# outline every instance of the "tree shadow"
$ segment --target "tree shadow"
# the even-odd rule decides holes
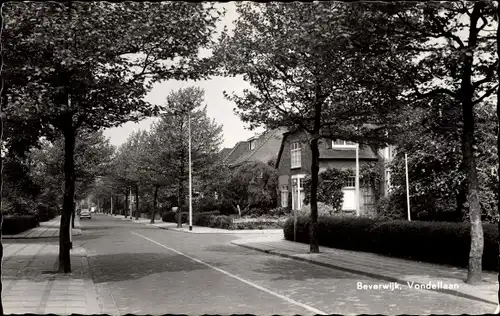
[[[272,281],[289,280],[304,281],[310,279],[353,279],[360,280],[369,279],[368,277],[353,274],[339,270],[319,266],[308,263],[297,261],[292,259],[276,258],[274,259],[270,259],[264,262],[262,268],[252,269],[256,272],[267,274]]]
[[[149,275],[167,272],[188,272],[198,270],[209,269],[206,266],[188,259],[181,255],[176,255],[160,253],[117,253],[119,254],[98,255],[90,257],[90,267],[92,272],[92,276],[95,283],[112,282],[117,282],[131,280],[136,280]]]

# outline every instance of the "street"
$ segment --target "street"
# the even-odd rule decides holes
[[[195,314],[223,314],[246,313],[259,315],[266,314],[359,314],[364,313],[379,314],[477,314],[491,312],[491,305],[450,295],[404,287],[400,289],[376,289],[363,290],[357,289],[358,282],[368,285],[382,282],[370,278],[267,254],[229,244],[231,240],[247,237],[243,235],[193,234],[165,230],[139,224],[96,213],[91,220],[81,220],[82,235],[74,238],[75,245],[85,248],[90,256],[90,270],[105,314],[159,314],[170,313]]]

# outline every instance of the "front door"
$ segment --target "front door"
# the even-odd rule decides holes
[[[352,211],[356,210],[356,193],[355,188],[344,188],[342,189],[343,195],[343,201],[342,210],[345,211]]]

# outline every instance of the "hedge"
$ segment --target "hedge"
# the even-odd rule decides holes
[[[39,223],[35,215],[22,215],[20,216],[4,216],[3,219],[2,233],[6,235],[15,235],[21,233],[25,231],[39,226]]]
[[[464,267],[468,267],[468,261],[470,245],[470,223],[432,222],[414,221],[410,222],[401,220],[397,221],[385,221],[362,218],[352,218],[326,217],[318,218],[317,230],[319,245],[324,246],[350,250],[363,251],[407,259]],[[498,271],[498,231],[497,224],[491,224],[483,223],[484,237],[483,269],[487,270]],[[309,243],[309,217],[299,217],[297,221],[297,242]],[[293,241],[293,218],[285,222],[284,231],[285,239]]]
[[[38,221],[43,222],[48,221],[56,217],[59,213],[57,209],[53,207],[43,204],[39,204],[38,206],[37,204],[37,209],[36,216],[37,214]]]
[[[162,221],[165,222],[172,222],[177,223],[178,219],[176,215],[176,212],[171,211],[167,211],[162,213]],[[214,212],[194,213],[192,214],[193,225],[197,225],[201,226],[203,225],[196,224],[197,218],[201,216],[218,215],[219,215],[219,211],[212,211]],[[189,218],[188,219],[189,213],[187,212],[182,212],[181,219],[183,223],[184,223],[188,222]]]

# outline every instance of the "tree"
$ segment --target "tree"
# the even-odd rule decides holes
[[[276,207],[277,201],[277,195],[278,177],[275,168],[263,162],[256,161],[246,163],[233,170],[227,172],[222,180],[223,184],[219,187],[217,192],[221,195],[221,200],[226,202],[232,205],[233,209],[244,216],[252,207],[269,209]]]
[[[17,3],[11,2],[4,6],[5,26],[2,39],[5,65],[2,72],[8,83],[3,91],[8,103],[3,106],[17,109],[17,116],[25,118],[37,118],[49,130],[62,132],[65,142],[65,192],[60,234],[59,270],[68,274],[71,270],[69,248],[69,222],[74,196],[74,147],[77,131],[82,128],[92,130],[115,126],[127,121],[135,121],[145,115],[154,114],[159,108],[144,101],[143,97],[155,81],[166,79],[194,79],[202,77],[207,71],[198,58],[198,49],[210,43],[219,15],[210,5],[173,2],[166,3],[111,3],[107,2],[37,3]],[[31,17],[38,16],[36,21]]]
[[[467,202],[471,227],[471,244],[467,282],[473,284],[481,281],[481,262],[484,244],[481,216],[477,162],[475,155],[477,143],[475,137],[476,123],[474,111],[477,105],[484,103],[498,87],[495,71],[498,66],[498,59],[494,54],[494,37],[491,29],[493,14],[492,2],[472,2],[387,3],[355,4],[349,24],[353,30],[364,28],[371,39],[371,46],[357,39],[357,33],[347,31],[346,40],[359,50],[360,55],[368,53],[373,56],[363,59],[367,68],[373,66],[371,83],[376,87],[391,83],[404,89],[408,104],[429,109],[430,100],[444,96],[450,97],[461,112],[463,119],[461,150],[463,158],[463,168],[466,173]]]
[[[225,35],[214,54],[223,65],[223,73],[230,75],[243,75],[245,80],[250,82],[252,89],[244,90],[243,96],[225,95],[237,105],[237,112],[244,121],[250,123],[251,129],[263,124],[269,128],[285,127],[306,132],[302,143],[308,145],[312,152],[311,175],[311,203],[310,252],[319,253],[317,234],[317,194],[319,163],[318,143],[321,138],[353,141],[363,144],[382,146],[386,143],[385,130],[391,127],[391,118],[396,117],[400,91],[394,86],[388,85],[383,89],[375,90],[367,88],[353,78],[367,75],[356,51],[351,49],[345,38],[345,4],[333,2],[316,2],[311,4],[300,3],[286,4],[274,3],[261,6],[246,3],[238,6],[239,17],[232,36]],[[360,28],[353,31],[362,33],[364,28]]]
[[[91,188],[97,177],[104,175],[107,168],[111,162],[111,157],[114,152],[114,148],[104,136],[101,132],[89,132],[84,130],[80,130],[75,140],[75,199],[79,199],[84,198]],[[31,175],[35,181],[40,187],[44,187],[45,201],[50,203],[50,200],[54,198],[58,201],[62,200],[64,192],[62,184],[64,183],[65,176],[64,171],[64,141],[61,136],[52,143],[44,140],[40,149],[35,149],[30,152],[31,166]]]
[[[222,127],[207,117],[206,106],[202,106],[204,92],[201,88],[190,87],[171,92],[167,97],[165,107],[169,111],[161,115],[161,120],[152,126],[150,143],[157,153],[152,153],[149,160],[151,170],[157,171],[168,168],[168,176],[176,182],[178,202],[179,207],[184,206],[184,195],[188,172],[188,111],[190,116],[191,134],[191,149],[193,178],[199,176],[214,162],[222,141]]]

